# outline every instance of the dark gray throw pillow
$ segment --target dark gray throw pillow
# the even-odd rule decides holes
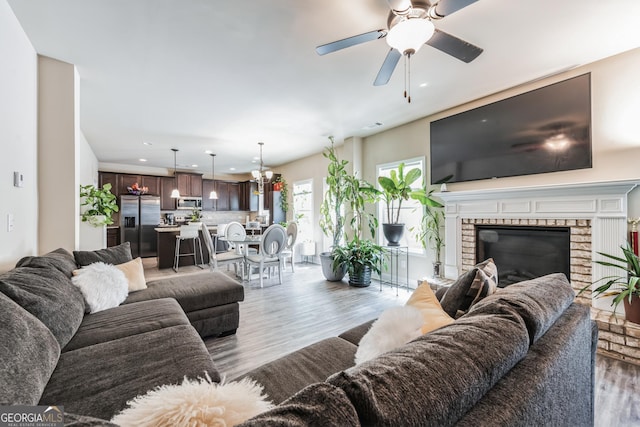
[[[77,331],[84,316],[85,306],[83,295],[65,274],[53,268],[29,267],[19,267],[0,275],[0,292],[5,295],[34,316],[50,329],[62,349]]]
[[[474,266],[474,268],[463,274],[451,285],[442,298],[440,302],[444,311],[452,317],[457,319],[463,315],[475,304],[485,297],[494,293],[497,287],[497,269],[493,260],[490,258]]]
[[[54,268],[63,273],[68,277],[72,278],[73,270],[78,269],[73,255],[63,248],[60,248],[41,256],[30,256],[24,257],[17,262],[16,267],[29,267]]]
[[[77,265],[81,267],[89,265],[96,262],[102,262],[115,265],[121,264],[133,260],[129,242],[125,242],[120,245],[93,251],[75,251],[73,252]]]

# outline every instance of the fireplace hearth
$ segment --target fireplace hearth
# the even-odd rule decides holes
[[[571,235],[569,227],[485,225],[475,225],[475,232],[476,241],[475,262],[480,262],[488,258],[493,258],[496,264],[500,266],[499,271],[498,283],[501,287],[553,273],[564,273],[571,281],[570,254]]]

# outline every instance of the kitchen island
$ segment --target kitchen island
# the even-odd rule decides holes
[[[176,238],[179,234],[180,230],[180,226],[160,226],[155,229],[157,236],[157,241],[158,257],[158,269],[173,268],[174,262],[176,242]],[[194,252],[193,241],[189,239],[181,242],[180,247],[180,253],[185,254]],[[202,230],[199,230],[204,264],[207,265],[209,260],[209,252],[204,241],[202,234]],[[179,266],[185,266],[194,265],[194,261],[193,256],[181,256],[179,262]],[[196,256],[198,263],[200,262],[200,255],[199,248],[196,248],[197,255]],[[217,233],[215,227],[209,227],[209,231],[213,234]]]

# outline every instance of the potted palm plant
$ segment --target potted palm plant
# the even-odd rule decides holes
[[[391,170],[389,177],[382,176],[378,177],[378,182],[382,188],[380,194],[386,205],[386,210],[387,222],[382,224],[384,234],[389,246],[399,246],[399,242],[403,235],[404,231],[404,223],[400,223],[400,215],[402,203],[410,198],[412,191],[411,185],[421,176],[421,170],[418,168],[411,169],[405,176],[404,171],[404,163],[400,163],[397,170]]]
[[[113,224],[112,215],[119,211],[116,196],[111,193],[111,184],[107,183],[102,188],[98,188],[93,185],[80,186],[80,196],[83,200],[81,204],[82,207],[88,207],[82,211],[82,221],[90,224],[95,227]]]
[[[593,283],[606,282],[593,290],[595,297],[606,297],[613,296],[612,305],[615,310],[621,302],[623,302],[625,311],[625,318],[629,321],[640,324],[640,260],[631,247],[627,242],[627,246],[621,246],[623,257],[616,256],[599,252],[597,253],[609,260],[599,260],[594,262],[600,265],[619,269],[624,274],[607,276]],[[580,294],[592,286],[588,285],[580,290]]]
[[[330,135],[329,139],[332,144],[323,151],[323,156],[329,160],[326,182],[327,182],[327,191],[320,208],[320,219],[319,224],[324,234],[332,239],[331,249],[337,248],[344,239],[344,208],[347,201],[347,182],[349,175],[347,169],[348,161],[339,159],[334,144],[334,139]],[[346,265],[334,264],[332,252],[320,252],[320,259],[323,273],[326,279],[330,281],[340,281],[346,273]]]

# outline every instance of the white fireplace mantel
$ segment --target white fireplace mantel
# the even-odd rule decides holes
[[[445,277],[455,278],[462,273],[461,255],[462,239],[462,220],[471,218],[500,219],[589,219],[592,227],[592,255],[597,252],[616,253],[627,238],[627,196],[640,182],[640,181],[621,181],[497,189],[444,192],[435,194],[445,202]],[[613,273],[603,266],[593,265],[593,280]]]

